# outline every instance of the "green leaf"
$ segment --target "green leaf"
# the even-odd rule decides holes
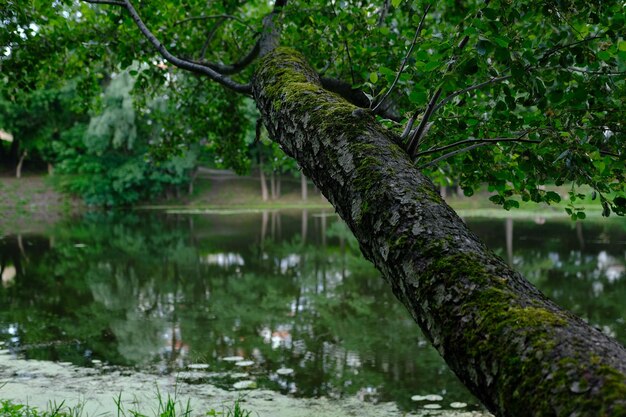
[[[392,4],[394,8],[397,8],[400,4],[402,0],[392,0]]]
[[[557,193],[552,191],[548,191],[545,198],[546,202],[550,204],[551,202],[558,203],[561,201],[561,196]]]
[[[427,63],[426,64],[422,69],[423,71],[428,72],[432,71],[440,66],[442,64],[438,61],[431,61]]]
[[[374,84],[376,84],[378,80],[378,74],[375,72],[371,72],[369,76],[369,80]]]

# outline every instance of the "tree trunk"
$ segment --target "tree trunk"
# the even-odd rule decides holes
[[[276,198],[279,199],[280,199],[281,195],[282,177],[282,176],[279,171],[276,175]]]
[[[261,156],[259,159],[259,163],[260,181],[261,185],[262,199],[263,201],[267,201],[269,200],[268,189],[265,175],[263,167],[263,160]]]
[[[301,197],[303,201],[306,201],[308,197],[308,192],[307,179],[303,172],[302,174],[301,172]]]
[[[270,175],[270,183],[271,195],[271,199],[274,200],[276,199],[276,180],[275,171],[272,171]]]
[[[253,82],[254,96],[270,135],[295,159],[332,204],[358,239],[363,254],[376,265],[396,296],[408,309],[425,334],[464,384],[497,416],[626,416],[626,348],[549,300],[500,258],[487,249],[443,200],[430,180],[421,173],[398,145],[399,137],[376,122],[370,114],[322,88],[318,76],[297,52],[280,47],[264,57],[257,69]]]
[[[194,184],[199,172],[197,165],[192,171],[190,176],[190,180],[188,186],[188,194],[189,196],[193,195],[194,189]]]
[[[18,162],[16,169],[16,178],[21,178],[21,173],[23,165],[24,160],[27,155],[27,151],[25,149],[21,155]]]

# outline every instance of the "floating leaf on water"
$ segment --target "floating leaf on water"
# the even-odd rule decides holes
[[[243,372],[239,373],[236,373],[228,374],[229,377],[233,379],[240,379],[249,377],[249,373]]]
[[[101,365],[102,361],[97,359],[94,359],[91,361],[93,365],[97,365],[95,366]]]
[[[442,401],[443,397],[439,395],[433,394],[429,394],[431,395],[425,395],[423,396],[419,395],[415,395],[411,397],[412,402],[413,401]]]
[[[223,357],[222,359],[223,361],[232,362],[239,362],[243,360],[244,358],[240,356],[230,356],[228,357]]]
[[[457,409],[459,408],[463,408],[467,406],[467,404],[462,402],[452,402],[450,405],[451,408],[455,408]]]
[[[254,362],[249,360],[247,361],[240,361],[235,364],[236,366],[243,367],[254,365]]]
[[[195,371],[183,371],[185,372],[180,372],[176,375],[177,379],[188,382],[200,382],[206,379],[206,374],[204,373],[199,372]]]
[[[429,409],[438,409],[442,408],[440,404],[426,404],[422,407],[424,408]]]
[[[74,245],[74,247],[79,248],[83,248],[87,246],[87,245],[82,243],[78,243]]]
[[[208,369],[210,365],[206,364],[195,363],[193,364],[189,364],[188,363],[187,368],[191,369],[198,370]]]
[[[282,376],[290,375],[294,373],[294,370],[290,368],[281,368],[275,371],[279,375],[284,375]]]
[[[240,390],[247,389],[252,389],[256,388],[257,385],[255,381],[247,380],[243,380],[245,381],[240,381],[233,384],[233,388]]]

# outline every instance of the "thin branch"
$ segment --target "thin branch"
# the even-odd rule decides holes
[[[458,154],[469,151],[474,149],[488,144],[488,142],[479,143],[454,151],[450,152],[439,157],[425,164],[418,166],[419,171],[420,170],[435,164],[441,161],[449,158]]]
[[[206,66],[224,75],[229,75],[238,73],[245,69],[250,64],[258,57],[260,50],[260,43],[258,40],[248,54],[241,59],[235,63],[230,65],[217,63],[213,63],[204,61],[189,61],[201,65]]]
[[[88,3],[97,4],[101,4],[114,5],[124,7],[126,7],[126,5],[123,1],[109,0],[82,0]]]
[[[458,142],[438,149],[439,150],[445,149],[465,143],[478,142],[471,145],[445,154],[418,167],[418,169],[423,169],[429,166],[434,165],[439,162],[461,153],[467,152],[481,146],[483,146],[492,143],[507,142],[541,143],[537,140],[522,139],[520,138],[529,133],[527,132],[517,138],[503,138],[481,139],[470,139]],[[432,154],[435,150],[433,152],[428,152]],[[427,154],[425,152],[421,154]]]
[[[378,21],[377,26],[380,27],[382,26],[387,15],[389,11],[390,5],[391,7],[391,1],[389,0],[384,0],[382,7],[381,5],[380,15]]]
[[[622,75],[626,74],[626,71],[592,71],[574,67],[568,67],[568,70],[575,72],[588,74],[599,75]]]
[[[556,53],[562,50],[587,42],[603,37],[599,35],[594,35],[578,41],[563,45],[553,47],[544,54],[538,61],[539,65],[542,63]]]
[[[206,53],[210,44],[218,30],[221,25],[225,23],[226,19],[221,19],[217,22],[216,22],[208,33],[205,41],[201,49],[200,54],[200,60],[204,60],[206,56]]]
[[[370,103],[369,99],[362,90],[352,87],[352,84],[338,79],[326,77],[319,77],[323,88],[339,95],[351,103],[362,108],[368,108]],[[389,108],[379,108],[374,114],[380,115],[383,118],[399,122],[401,118],[401,116]]]
[[[345,49],[346,54],[348,59],[348,63],[350,70],[351,78],[353,86],[354,85],[356,84],[356,80],[354,72],[352,60],[351,55],[349,50],[349,46],[347,40],[344,39],[343,41]]]
[[[129,0],[124,0],[123,5],[128,11],[131,17],[143,35],[162,56],[168,61],[180,68],[193,72],[205,75],[213,80],[234,91],[250,95],[252,92],[251,84],[240,84],[208,67],[179,58],[170,53],[160,41],[153,34],[144,23],[134,7]],[[96,0],[85,0],[84,1],[92,2]]]
[[[173,26],[177,26],[190,21],[201,20],[221,19],[228,20],[228,19],[237,21],[246,27],[253,32],[253,28],[244,20],[236,16],[225,14],[218,14],[216,15],[206,15],[189,17],[178,21],[173,24]]]
[[[529,133],[525,131],[520,137],[510,138],[499,138],[477,139],[467,139],[437,148],[432,149],[421,152],[416,154],[416,157],[419,157],[443,151],[459,146],[466,144],[473,143],[483,143],[506,142],[533,143],[538,143],[542,142],[538,140],[526,139],[521,138]]]
[[[407,147],[407,152],[411,157],[416,152],[425,133],[430,118],[434,111],[435,106],[443,91],[443,87],[441,85],[436,91],[429,102],[425,112],[418,126],[413,134],[412,134]],[[457,50],[458,48],[457,55],[461,52],[467,44],[469,40],[469,36],[467,34],[458,45]],[[451,71],[456,61],[456,55],[450,62],[446,71],[447,72]],[[418,114],[417,110],[412,117],[413,121],[416,120]]]
[[[620,155],[612,152],[607,151],[599,150],[599,153],[602,155],[611,156],[613,157],[620,158]]]
[[[348,43],[346,39],[342,37],[342,42],[344,46],[344,49],[346,53],[348,61],[352,83],[354,86],[356,83],[356,78],[354,73],[352,59],[350,54],[349,47]],[[331,8],[335,18],[338,18],[338,15],[335,9],[334,1],[333,3],[331,0]]]
[[[498,77],[494,77],[482,83],[480,83],[452,93],[440,101],[434,108],[433,112],[436,112],[440,108],[456,97],[463,94],[474,90],[479,89],[490,84],[500,82],[512,78],[512,75],[508,75],[506,76]]]
[[[431,125],[429,120],[433,113],[435,105],[442,92],[442,85],[436,91],[429,102],[425,112],[418,126],[411,135],[411,129],[419,114],[419,109],[416,110],[411,117],[401,137],[402,141],[403,140],[410,135],[411,136],[406,148],[407,153],[411,156],[416,152],[423,137],[424,137]],[[462,51],[469,41],[469,37],[467,34],[457,46],[457,56],[453,56],[448,65],[446,72],[450,72],[455,65],[458,54]],[[490,0],[485,0],[484,7],[488,7]],[[478,12],[482,14],[482,9]]]
[[[373,109],[373,111],[376,111],[380,105],[384,102],[391,93],[393,89],[399,80],[405,68],[407,62],[415,46],[420,33],[421,33],[426,16],[432,4],[428,4],[425,9],[411,44],[410,47],[405,56],[398,71],[394,80],[389,88]]]

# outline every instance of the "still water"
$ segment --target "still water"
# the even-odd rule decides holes
[[[304,397],[356,395],[368,401],[395,401],[402,409],[415,409],[412,395],[441,395],[444,409],[452,403],[466,403],[469,410],[479,405],[444,364],[371,265],[361,257],[357,244],[341,221],[330,211],[269,211],[201,214],[127,213],[92,213],[56,226],[44,235],[0,235],[0,346],[24,358],[66,362],[105,370],[125,367],[161,374],[170,373],[190,383],[207,383],[233,389],[244,381],[253,381],[256,386]],[[550,297],[626,344],[626,222],[622,220],[577,223],[541,219],[521,220],[467,219],[468,225],[502,257],[515,266]]]

